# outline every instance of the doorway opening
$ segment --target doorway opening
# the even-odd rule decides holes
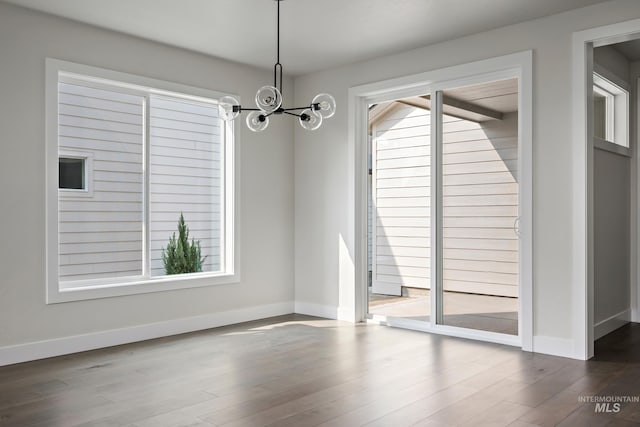
[[[574,81],[574,169],[575,178],[573,186],[574,220],[574,318],[575,358],[588,359],[594,356],[594,345],[597,338],[611,339],[605,336],[626,324],[640,321],[639,311],[638,240],[639,211],[638,206],[638,158],[636,151],[638,128],[638,57],[634,57],[640,35],[640,19],[575,32],[573,37]]]
[[[632,313],[635,305],[633,301],[638,288],[634,284],[637,273],[631,255],[637,251],[637,232],[631,231],[637,228],[636,212],[637,198],[637,162],[635,148],[637,142],[638,80],[640,76],[640,39],[636,38],[628,41],[602,45],[593,48],[593,106],[589,126],[593,128],[593,243],[594,247],[593,308],[593,323],[594,355],[598,358],[598,342],[604,343],[612,338],[605,338],[633,320],[638,321]],[[628,331],[637,331],[632,325],[628,325]],[[616,332],[617,337],[625,330]]]

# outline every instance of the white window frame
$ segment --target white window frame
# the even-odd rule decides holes
[[[64,149],[59,151],[58,162],[60,158],[81,159],[84,161],[84,188],[82,189],[58,188],[59,194],[60,197],[69,198],[89,198],[93,197],[93,153],[77,150],[68,150]]]
[[[604,139],[594,136],[594,147],[603,150],[626,156],[631,158],[629,123],[630,118],[629,113],[629,97],[630,89],[627,83],[623,81],[602,67],[594,63],[593,82],[593,91],[605,96],[606,100],[606,122],[605,127],[606,139]]]
[[[97,87],[107,84],[112,87],[116,85],[122,90],[134,93],[163,94],[201,101],[217,100],[226,95],[238,95],[204,89],[55,59],[46,58],[45,106],[46,110],[46,256],[47,273],[46,278],[46,303],[48,304],[154,292],[235,283],[240,282],[239,265],[239,219],[237,215],[239,199],[239,140],[235,122],[225,122],[223,152],[225,186],[221,192],[225,202],[221,217],[223,228],[221,259],[222,272],[208,272],[156,277],[138,277],[86,280],[61,284],[59,280],[58,185],[58,162],[60,156],[79,157],[86,158],[85,173],[92,167],[90,153],[70,152],[58,149],[58,84],[60,80],[71,81],[75,78],[81,79],[84,84],[93,82]],[[65,192],[65,196],[76,196],[80,190],[71,190],[73,194]],[[92,179],[90,174],[85,177],[88,189]]]

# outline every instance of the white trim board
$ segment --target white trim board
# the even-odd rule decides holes
[[[630,322],[631,316],[631,309],[627,309],[602,321],[595,324],[594,327],[594,339],[596,340],[608,334],[625,325]]]
[[[334,306],[316,304],[296,301],[294,311],[296,314],[300,314],[324,318],[331,319],[338,319],[338,308]]]
[[[30,361],[57,356],[141,341],[202,330],[294,313],[294,301],[264,305],[204,315],[146,324],[130,327],[40,341],[4,347],[0,347],[0,366]]]
[[[574,347],[575,343],[572,339],[546,336],[533,336],[533,352],[546,354],[556,356],[578,359],[582,359],[580,357],[576,357],[576,353]]]
[[[460,338],[486,342],[503,345],[521,347],[521,343],[518,336],[457,327],[443,325],[433,328],[429,322],[412,319],[379,315],[372,315],[371,318],[367,319],[367,323],[401,328],[447,336],[454,338]]]

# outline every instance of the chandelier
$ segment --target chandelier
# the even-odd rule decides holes
[[[274,75],[274,86],[267,85],[260,88],[256,93],[255,100],[257,108],[243,108],[235,97],[227,96],[220,99],[219,104],[220,116],[226,121],[232,121],[244,111],[250,112],[246,117],[247,128],[255,132],[259,132],[267,128],[270,116],[284,114],[298,117],[299,123],[304,129],[311,130],[319,129],[323,120],[331,117],[335,114],[336,104],[335,100],[330,94],[322,93],[316,95],[308,106],[287,108],[282,107],[282,83],[283,67],[280,61],[280,4],[281,0],[275,0],[277,4],[277,58],[273,69]]]

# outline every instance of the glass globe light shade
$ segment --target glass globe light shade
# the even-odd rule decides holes
[[[229,96],[223,96],[219,101],[219,114],[222,119],[226,121],[230,121],[235,119],[241,113],[239,107],[236,111],[232,111],[234,106],[240,106],[239,101],[235,97]]]
[[[323,117],[316,111],[310,109],[306,109],[302,111],[299,120],[300,124],[304,129],[309,130],[316,130],[321,126]]]
[[[325,93],[320,93],[313,98],[312,103],[313,105],[318,104],[319,108],[315,111],[319,113],[324,119],[332,117],[335,113],[336,109],[336,102],[332,95]]]
[[[282,97],[279,91],[276,87],[270,86],[263,86],[257,91],[255,99],[257,105],[263,112],[267,113],[271,113],[277,110],[281,105],[282,101]]]
[[[261,111],[253,111],[247,115],[246,119],[246,123],[249,129],[255,132],[259,132],[265,130],[269,123],[269,117],[265,115],[265,113]]]

